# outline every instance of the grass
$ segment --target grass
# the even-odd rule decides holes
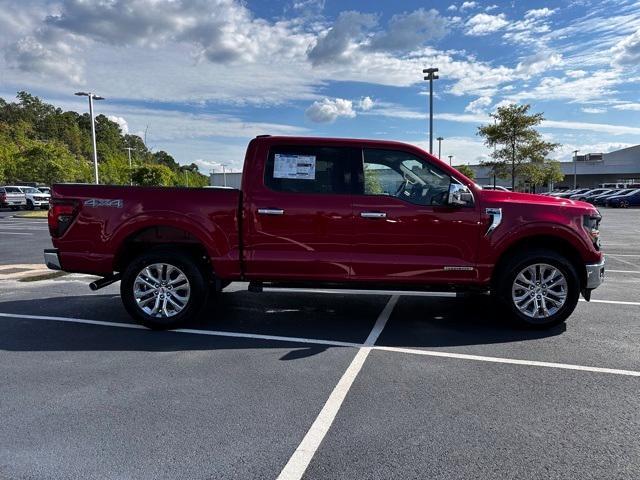
[[[19,218],[47,218],[48,214],[48,210],[35,210],[31,211],[22,211],[15,214],[14,217]]]

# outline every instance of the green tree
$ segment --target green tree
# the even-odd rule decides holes
[[[90,180],[92,175],[90,165],[85,160],[72,155],[64,145],[52,142],[48,143],[38,142],[31,147],[14,155],[14,159],[5,175],[9,181],[33,181],[48,184],[59,182],[86,182]]]
[[[455,167],[458,171],[470,179],[474,180],[475,176],[475,173],[473,169],[468,165],[464,164],[466,165],[460,165]]]
[[[116,185],[130,185],[132,172],[130,169],[127,154],[109,155],[99,165],[99,174],[102,183]]]
[[[502,164],[502,168],[509,168],[512,181],[512,188],[515,189],[516,179],[522,164],[530,162],[541,162],[545,160],[550,152],[557,148],[558,144],[544,141],[539,133],[535,128],[544,120],[543,113],[529,114],[530,105],[519,105],[513,104],[498,108],[496,113],[490,115],[496,122],[478,127],[478,134],[484,138],[484,142],[487,147],[496,149],[492,154],[495,164]]]
[[[564,180],[564,175],[561,170],[559,162],[550,160],[544,160],[541,162],[531,162],[522,166],[522,176],[525,181],[531,184],[534,188],[543,185],[549,185]]]
[[[365,165],[364,178],[365,183],[364,188],[364,193],[374,195],[379,194],[383,194],[384,192],[382,184],[380,180],[379,171],[370,167],[371,166],[367,164]]]
[[[174,185],[175,181],[175,174],[171,169],[164,165],[147,164],[135,168],[133,174],[133,180],[134,184],[144,186],[167,186]]]

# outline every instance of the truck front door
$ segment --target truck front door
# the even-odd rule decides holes
[[[479,209],[469,194],[468,204],[464,206],[452,206],[448,204],[449,185],[457,181],[426,159],[402,150],[364,149],[356,170],[359,187],[354,197],[354,246],[352,280],[379,281],[386,283],[459,283],[472,282],[477,279],[476,254],[481,230]]]
[[[297,145],[265,145],[265,151],[256,151],[256,157],[265,159],[263,171],[247,173],[251,180],[247,190],[243,216],[244,228],[244,254],[245,276],[250,279],[345,281],[349,276],[353,221],[351,183],[352,156],[357,149],[346,147]]]

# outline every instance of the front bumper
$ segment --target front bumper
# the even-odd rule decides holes
[[[49,269],[56,270],[62,270],[59,257],[58,249],[44,249],[44,261],[46,265]]]
[[[605,276],[605,258],[603,257],[600,263],[594,264],[589,264],[585,265],[586,269],[587,279],[585,289],[590,290],[595,289],[603,283]]]

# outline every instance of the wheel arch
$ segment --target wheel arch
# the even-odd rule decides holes
[[[565,238],[560,236],[548,234],[539,234],[518,239],[505,248],[500,255],[493,271],[491,279],[491,288],[495,289],[500,278],[512,258],[520,252],[534,248],[548,249],[564,256],[572,264],[579,276],[581,288],[586,284],[587,276],[585,264],[582,259],[579,252],[573,244]]]
[[[174,249],[179,249],[189,254],[203,269],[207,274],[212,274],[214,270],[213,262],[210,254],[201,238],[186,228],[160,224],[156,225],[146,226],[132,232],[121,240],[114,258],[114,271],[123,271],[131,260],[152,248],[164,247]]]

